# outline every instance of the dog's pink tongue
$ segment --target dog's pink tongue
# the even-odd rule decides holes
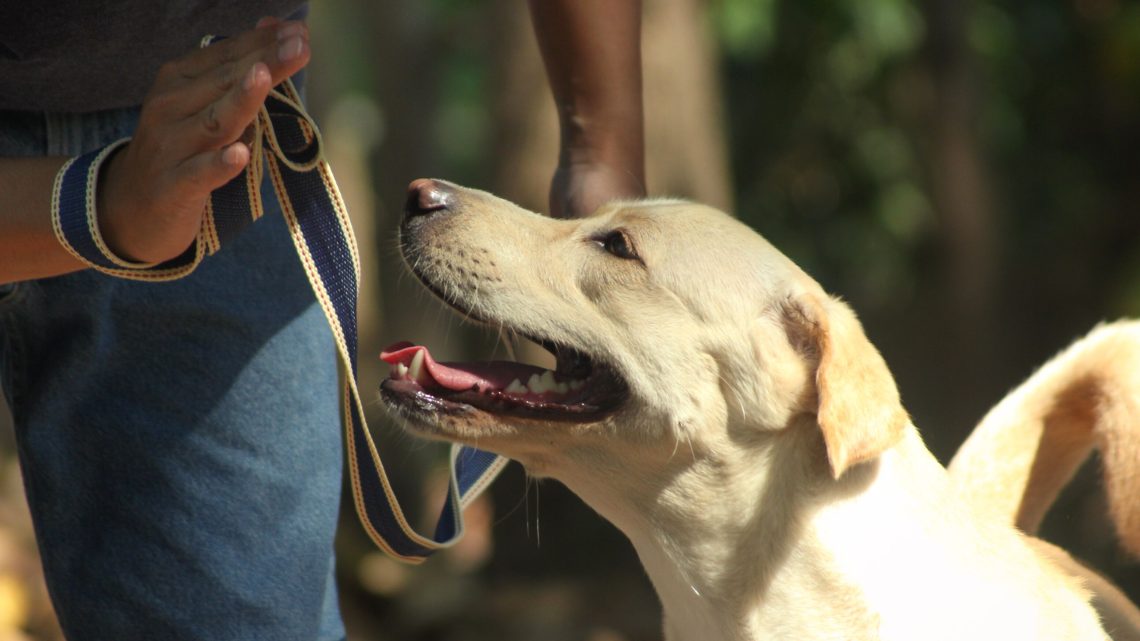
[[[436,362],[425,347],[404,341],[391,345],[381,353],[380,358],[391,365],[402,364],[408,368],[417,353],[423,352],[423,361],[422,370],[439,386],[450,390],[461,391],[477,388],[481,390],[506,388],[516,378],[524,384],[532,374],[541,374],[545,371],[541,368],[513,362],[443,363]]]

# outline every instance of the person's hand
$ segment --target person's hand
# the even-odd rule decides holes
[[[176,257],[188,248],[198,234],[209,193],[237,176],[250,162],[250,147],[240,138],[255,118],[270,89],[305,66],[310,58],[307,27],[300,22],[263,18],[254,29],[193,52],[162,67],[143,104],[138,127],[131,141],[113,155],[102,168],[96,197],[100,231],[111,250],[124,259],[142,262],[159,262]]]
[[[606,162],[562,161],[557,168],[552,181],[549,198],[550,214],[557,218],[578,218],[588,216],[600,206],[612,200],[643,198],[646,194],[644,185],[638,177],[640,170],[620,167]]]

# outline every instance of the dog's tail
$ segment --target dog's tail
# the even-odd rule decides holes
[[[1094,448],[1099,450],[1110,516],[1123,549],[1140,559],[1140,320],[1101,325],[1040,368],[1030,378],[992,409],[962,446],[948,467],[952,478],[967,498],[1030,535],[1035,534],[1050,506]]]

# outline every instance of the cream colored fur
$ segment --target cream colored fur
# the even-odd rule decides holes
[[[1013,524],[1028,534],[1035,534],[1052,502],[1093,450],[1099,450],[1109,512],[1121,545],[1134,557],[1140,557],[1140,321],[1101,325],[1042,367],[988,413],[957,453],[948,468],[952,479],[966,499],[988,511],[1000,521]],[[1093,602],[1114,639],[1140,640],[1140,612],[1115,586],[1061,550],[1037,540],[1038,549],[1083,581],[1093,594]]]
[[[614,367],[630,385],[630,399],[616,414],[590,425],[505,419],[483,412],[410,416],[410,428],[421,434],[499,452],[522,463],[531,474],[559,479],[630,538],[664,606],[666,637],[672,641],[779,639],[1035,641],[1107,639],[1081,583],[991,508],[979,509],[928,451],[902,407],[891,374],[848,307],[825,294],[818,284],[757,234],[721,212],[678,200],[616,203],[581,221],[552,220],[481,192],[457,188],[449,210],[422,220],[401,240],[412,271],[452,303],[485,321],[572,346]],[[616,228],[626,231],[641,260],[623,260],[605,252],[597,239]]]

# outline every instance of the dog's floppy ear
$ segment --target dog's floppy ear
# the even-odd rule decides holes
[[[832,473],[837,479],[851,466],[873,459],[899,440],[909,420],[902,406],[896,385],[882,357],[866,337],[856,316],[844,303],[828,298],[806,295],[789,300],[785,307],[785,316],[792,341],[805,355],[818,361],[815,378],[818,405],[816,411],[818,425],[822,432]]]

